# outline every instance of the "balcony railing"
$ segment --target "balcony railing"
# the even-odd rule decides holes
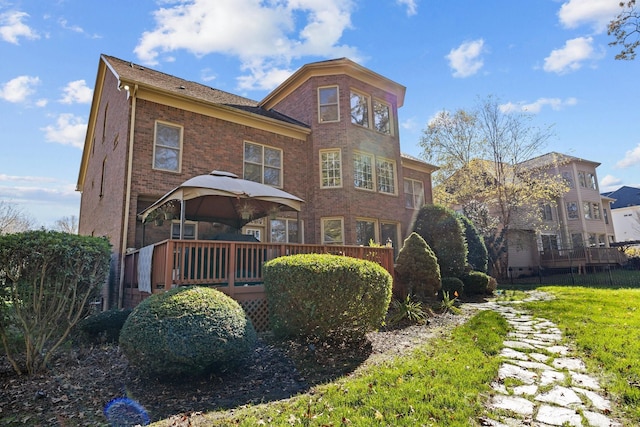
[[[281,256],[310,253],[325,253],[336,254],[374,261],[378,263],[393,275],[394,267],[393,248],[380,247],[263,243],[216,241],[166,240],[153,245],[153,253],[149,271],[143,273],[150,274],[151,284],[151,293],[162,292],[174,287],[191,285],[212,286],[235,299],[244,307],[257,329],[264,330],[268,322],[268,311],[263,283],[263,263]],[[125,256],[123,306],[131,308],[150,295],[150,293],[139,290],[139,259],[141,250],[130,251]]]
[[[627,262],[626,255],[616,248],[578,248],[569,250],[547,250],[540,253],[540,260],[541,266],[548,268],[561,268],[581,266],[582,267],[612,265],[621,265]]]

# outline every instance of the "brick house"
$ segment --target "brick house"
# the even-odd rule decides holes
[[[392,243],[397,249],[410,230],[412,218],[422,204],[432,202],[431,174],[436,167],[400,152],[398,110],[404,102],[405,87],[345,58],[306,64],[259,102],[166,74],[107,55],[101,54],[76,190],[82,192],[78,232],[84,235],[107,236],[113,246],[112,270],[104,307],[113,306],[123,274],[123,259],[128,250],[179,236],[175,220],[168,220],[159,225],[141,222],[137,214],[169,191],[190,178],[217,170],[230,172],[244,178],[277,187],[304,200],[302,210],[298,214],[282,213],[274,218],[261,218],[243,227],[242,233],[251,234],[263,242],[294,242],[320,244],[366,245],[371,241]],[[185,225],[184,239],[208,240],[232,231],[216,223],[190,222]]]

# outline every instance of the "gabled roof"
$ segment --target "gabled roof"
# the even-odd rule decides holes
[[[312,77],[318,76],[339,75],[343,74],[364,82],[381,89],[395,96],[397,101],[397,109],[403,105],[406,91],[405,87],[346,58],[339,58],[311,63],[304,65],[295,72],[261,101],[259,105],[268,109],[272,107],[298,87]]]
[[[569,155],[556,152],[550,152],[520,163],[525,167],[534,169],[538,168],[542,168],[558,164],[563,164],[575,162],[587,163],[591,165],[595,168],[601,165],[600,163],[576,157]]]
[[[273,110],[269,110],[259,106],[258,102],[250,99],[217,89],[195,82],[186,80],[114,57],[102,54],[101,56],[109,67],[120,80],[121,85],[131,85],[135,84],[155,89],[178,96],[236,109],[266,117],[298,126],[308,127],[307,125]]]
[[[640,188],[627,186],[623,186],[618,189],[612,192],[602,193],[603,196],[615,199],[615,202],[611,204],[611,209],[621,208],[635,206],[640,206]]]

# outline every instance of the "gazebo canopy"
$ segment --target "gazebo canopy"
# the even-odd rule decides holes
[[[293,195],[276,188],[263,184],[243,179],[232,173],[215,170],[209,174],[194,177],[167,193],[151,205],[138,214],[144,223],[152,213],[160,209],[165,209],[169,202],[178,201],[182,207],[181,220],[217,222],[229,225],[238,229],[255,219],[264,217],[272,213],[276,213],[280,211],[300,211],[303,200]]]

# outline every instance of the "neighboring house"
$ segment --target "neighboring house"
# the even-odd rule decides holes
[[[303,208],[297,215],[282,213],[273,218],[260,218],[244,227],[242,233],[254,235],[261,242],[292,242],[324,244],[368,245],[370,240],[399,247],[411,228],[411,221],[419,207],[432,201],[431,174],[436,167],[400,152],[398,109],[404,102],[406,88],[345,58],[306,64],[259,102],[156,71],[111,56],[101,55],[99,64],[77,186],[82,195],[79,219],[79,234],[108,237],[113,246],[112,272],[109,285],[110,293],[105,293],[105,308],[113,305],[115,291],[122,280],[123,258],[128,250],[179,236],[179,223],[171,219],[160,225],[142,223],[137,214],[169,191],[190,178],[216,170],[230,172],[244,178],[277,187],[304,200]],[[183,239],[213,239],[233,231],[216,223],[190,222],[185,225]]]
[[[608,249],[615,240],[613,223],[610,216],[612,198],[599,194],[596,168],[601,164],[569,155],[552,152],[523,163],[528,167],[537,168],[546,173],[562,177],[570,190],[554,201],[540,206],[541,225],[534,230],[521,225],[518,230],[512,230],[519,235],[518,244],[509,244],[509,267],[513,275],[530,274],[540,266],[547,268],[586,267],[594,267],[618,263],[620,259],[615,249]]]
[[[615,231],[616,242],[620,243],[627,242],[635,242],[634,245],[640,245],[640,188],[627,186],[623,186],[616,190],[602,195],[616,200],[611,205],[611,214]]]

